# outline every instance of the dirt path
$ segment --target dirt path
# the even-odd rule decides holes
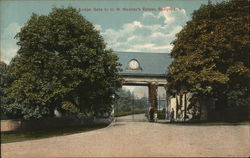
[[[229,157],[235,156],[246,157],[250,155],[249,125],[231,126],[192,126],[163,124],[143,122],[117,122],[108,127],[93,131],[70,135],[37,140],[14,143],[4,144],[1,145],[2,150],[0,155],[4,158],[25,157],[113,157],[144,157],[158,157],[193,156],[210,156],[214,157],[218,156]]]

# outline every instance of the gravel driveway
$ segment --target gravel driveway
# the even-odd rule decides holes
[[[5,144],[1,144],[1,156],[4,158],[25,157],[106,157],[155,157],[153,156],[161,157],[161,156],[165,157],[169,156],[173,157],[188,156],[206,156],[219,157],[217,156],[230,157],[234,156],[247,157],[250,155],[249,125],[229,126],[204,126],[182,125],[165,124],[142,122],[116,122],[107,127],[102,129],[76,134],[65,136],[61,136],[50,138],[22,142]]]

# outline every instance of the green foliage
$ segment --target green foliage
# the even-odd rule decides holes
[[[139,114],[143,114],[143,113],[147,114],[148,111],[144,109],[145,110],[141,109],[135,109],[137,110],[129,111],[119,111],[115,112],[114,116],[117,117],[131,115]]]
[[[1,105],[2,106],[6,101],[5,96],[6,98],[5,93],[5,88],[8,87],[7,82],[8,76],[7,69],[7,65],[3,62],[0,61],[0,89]]]
[[[25,119],[34,118],[40,117],[52,116],[55,108],[67,110],[74,113],[79,112],[87,114],[92,113],[105,113],[111,111],[111,106],[114,100],[112,96],[117,88],[121,86],[121,80],[117,73],[119,69],[118,57],[113,54],[111,50],[107,50],[103,39],[100,35],[99,31],[95,30],[94,26],[82,16],[76,9],[70,8],[54,8],[50,14],[46,16],[33,14],[28,22],[22,27],[20,32],[15,36],[19,41],[17,43],[20,47],[15,58],[10,62],[10,72],[11,76],[14,80],[8,90],[8,97],[18,103],[25,105],[26,109],[30,109],[28,113],[23,113]]]
[[[135,98],[135,95],[128,90],[126,90],[120,89],[117,93],[118,98],[115,104],[115,114],[116,116],[120,115],[119,116],[131,114],[134,112],[138,111],[140,111],[138,112],[147,110],[148,107],[147,102],[147,98],[145,97],[139,99]]]
[[[154,111],[157,111],[158,100],[157,99],[157,85],[152,83],[149,83],[149,98],[150,106],[154,108]]]
[[[9,66],[3,62],[0,62],[0,97],[1,115],[1,119],[15,119],[20,118],[21,114],[21,105],[16,103],[15,103],[13,99],[9,99],[7,96],[7,92],[6,91],[8,87],[9,87],[12,80],[9,73],[8,68]]]
[[[72,113],[79,113],[79,110],[73,103],[65,101],[62,103],[62,109],[63,109]]]
[[[192,20],[188,22],[181,32],[177,34],[177,39],[173,42],[174,46],[171,55],[174,59],[173,63],[170,65],[167,77],[168,84],[167,85],[168,93],[173,95],[187,92],[191,92],[198,95],[205,95],[214,97],[219,101],[220,99],[220,105],[234,102],[234,106],[243,104],[249,106],[249,95],[250,87],[249,80],[250,76],[249,61],[249,52],[250,40],[249,36],[250,30],[249,17],[249,2],[246,0],[239,1],[231,0],[233,1],[204,5],[199,9],[193,13]]]
[[[3,62],[0,61],[0,97],[1,113],[1,119],[5,119],[6,117],[5,106],[8,102],[8,100],[5,93],[5,89],[7,86],[7,81],[6,83],[8,74],[7,71],[7,65]]]

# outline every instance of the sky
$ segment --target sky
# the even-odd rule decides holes
[[[99,30],[106,43],[108,48],[111,48],[115,51],[144,52],[169,53],[173,47],[171,43],[176,37],[176,35],[191,18],[193,11],[198,9],[203,4],[207,4],[209,0],[156,0],[152,1],[148,0],[76,0],[72,1],[58,0],[55,1],[51,0],[44,1],[32,0],[21,0],[17,1],[13,0],[0,0],[0,35],[1,39],[0,48],[0,59],[8,64],[16,54],[18,47],[16,44],[17,40],[14,37],[29,19],[33,13],[40,15],[47,15],[55,7],[73,7],[78,9],[85,18],[94,24],[95,28]],[[144,89],[142,88],[130,87],[129,90]],[[212,2],[221,2],[219,0]],[[139,93],[142,90],[138,90]]]

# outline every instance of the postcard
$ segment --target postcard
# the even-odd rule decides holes
[[[70,1],[60,0],[48,0],[44,1],[34,0],[1,0],[0,5],[0,55],[1,81],[0,85],[1,105],[1,157],[5,158],[22,157],[202,157],[246,157],[250,156],[249,121],[249,89],[249,62],[246,58],[249,47],[249,26],[246,22],[249,18],[247,1],[172,0],[74,0]]]

